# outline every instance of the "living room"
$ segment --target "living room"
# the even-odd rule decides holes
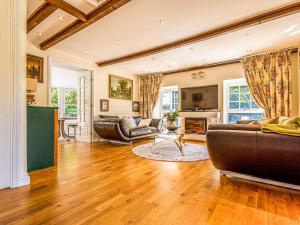
[[[300,1],[296,0],[229,0],[223,1],[131,0],[4,0],[0,4],[2,33],[0,43],[3,80],[1,84],[2,131],[0,137],[1,148],[0,153],[0,224],[252,224],[299,224],[300,156],[300,55]]]

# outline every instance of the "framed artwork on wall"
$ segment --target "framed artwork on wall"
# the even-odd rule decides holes
[[[132,112],[139,112],[140,110],[140,103],[136,101],[133,101],[132,104]]]
[[[110,98],[126,100],[132,100],[133,96],[133,80],[112,75],[110,75],[109,78],[109,96]]]
[[[109,110],[109,100],[105,99],[100,99],[100,111],[104,112],[108,112]]]
[[[27,57],[26,70],[27,78],[31,78],[38,79],[36,80],[40,83],[43,83],[43,58],[41,57],[36,56],[28,54],[27,53]]]

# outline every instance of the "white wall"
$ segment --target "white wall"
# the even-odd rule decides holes
[[[202,86],[213,85],[218,84],[218,94],[219,110],[223,115],[223,80],[243,78],[243,71],[242,66],[239,62],[234,64],[226,65],[222,66],[214,67],[202,70],[206,75],[204,79],[200,80],[196,80],[192,79],[191,74],[197,71],[191,71],[171,74],[163,76],[162,86],[174,86],[178,84],[179,88],[190,87]],[[179,96],[179,106],[180,102],[181,96]]]
[[[69,88],[78,89],[79,87],[80,72],[76,71],[68,69],[60,68],[61,67],[52,66],[51,69],[51,87]]]
[[[10,31],[10,16],[9,5],[9,1],[0,0],[0,19],[1,23],[0,42],[0,71],[1,75],[0,90],[0,105],[1,109],[0,118],[1,127],[0,134],[0,189],[5,187],[9,187],[10,183],[10,120],[11,116],[10,105],[11,104],[9,96],[10,96],[10,68],[11,64],[10,59],[10,38],[11,40]]]
[[[55,47],[51,48],[47,51],[43,51],[39,49],[31,43],[27,42],[27,53],[39,56],[44,58],[44,83],[38,83],[38,89],[36,95],[36,99],[37,105],[42,106],[46,106],[49,104],[48,93],[49,76],[48,78],[49,59],[54,59],[64,63],[73,65],[78,67],[82,67],[82,69],[88,69],[94,71],[94,116],[97,120],[99,114],[111,114],[115,115],[120,114],[132,114],[132,101],[114,99],[110,99],[110,112],[100,112],[100,99],[108,99],[109,92],[108,85],[109,78],[109,74],[111,74],[131,79],[133,80],[133,100],[139,100],[138,91],[139,87],[138,82],[138,77],[135,75],[125,75],[121,71],[110,69],[112,70],[107,70],[103,68],[98,67],[95,63],[82,58],[59,51],[55,50]]]

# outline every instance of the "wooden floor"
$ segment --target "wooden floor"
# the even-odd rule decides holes
[[[176,163],[147,160],[134,155],[129,146],[115,146],[108,144],[91,144],[73,142],[61,145],[60,148],[58,168],[31,173],[31,186],[10,190],[0,190],[0,224],[73,224],[90,224],[109,225],[128,224],[151,225],[186,225],[203,224],[257,225],[266,224],[287,225],[300,224],[300,192],[267,186],[219,176],[218,170],[214,169],[210,161],[187,163]]]

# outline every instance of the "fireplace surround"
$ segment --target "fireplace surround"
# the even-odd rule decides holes
[[[186,117],[185,120],[185,134],[196,134],[205,135],[207,130],[207,118],[201,117],[191,118],[193,117]]]

